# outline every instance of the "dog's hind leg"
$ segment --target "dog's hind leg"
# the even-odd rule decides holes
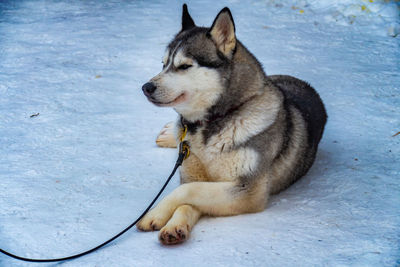
[[[163,128],[159,134],[156,139],[156,144],[161,147],[177,148],[177,143],[175,135],[175,122],[168,122]]]
[[[189,205],[182,205],[177,208],[174,213],[172,217],[164,227],[160,231],[159,235],[159,239],[162,243],[167,245],[180,243],[187,240],[192,229],[200,217],[201,215],[200,211],[193,207]]]

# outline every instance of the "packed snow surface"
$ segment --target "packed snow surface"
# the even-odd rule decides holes
[[[163,52],[166,45],[180,28],[181,1],[0,1],[0,247],[23,256],[41,258],[65,256],[96,246],[128,225],[140,214],[159,189],[172,168],[176,158],[176,150],[155,147],[155,136],[164,124],[176,118],[174,110],[155,107],[146,100],[141,91],[141,85],[160,71]],[[226,5],[230,7],[236,23],[237,36],[262,63],[267,74],[289,74],[308,81],[317,89],[326,106],[329,118],[314,166],[306,176],[287,190],[272,198],[267,209],[260,213],[220,218],[204,218],[196,225],[188,242],[172,247],[162,246],[157,239],[157,232],[143,233],[134,229],[100,251],[79,259],[61,264],[63,266],[398,266],[400,262],[400,135],[394,136],[400,129],[400,73],[399,2],[374,0],[308,1],[217,1],[186,1],[197,25],[210,26],[217,12]],[[19,262],[0,254],[0,266],[39,266],[35,264]],[[166,193],[178,186],[178,177],[174,177]]]

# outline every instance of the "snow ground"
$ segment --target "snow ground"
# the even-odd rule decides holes
[[[165,46],[180,27],[181,1],[40,1],[0,1],[0,225],[0,247],[24,256],[37,257],[52,257],[65,256],[93,247],[119,231],[134,220],[156,193],[173,166],[177,154],[174,150],[157,148],[153,140],[164,123],[175,119],[175,111],[152,106],[141,93],[141,85],[161,69],[161,59]],[[182,245],[167,247],[158,244],[157,233],[141,233],[135,229],[100,251],[76,260],[59,264],[63,266],[347,266],[396,266],[400,264],[400,135],[391,137],[400,130],[400,38],[395,37],[399,23],[399,1],[336,1],[187,1],[191,13],[198,25],[210,25],[218,11],[225,6],[230,6],[235,20],[238,37],[263,64],[268,74],[290,74],[308,81],[318,90],[327,107],[329,119],[316,162],[308,175],[287,190],[272,198],[268,209],[261,213],[222,218],[203,218],[196,226],[189,241]],[[21,263],[0,255],[0,266],[36,266],[40,264]],[[179,184],[176,176],[166,191],[170,191]]]

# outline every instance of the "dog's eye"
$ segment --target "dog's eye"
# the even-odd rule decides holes
[[[185,70],[191,67],[192,67],[192,65],[184,64],[181,65],[177,67],[179,68],[177,69],[181,70]]]

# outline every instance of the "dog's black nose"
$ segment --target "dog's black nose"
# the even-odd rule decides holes
[[[149,83],[145,83],[142,87],[143,92],[147,95],[149,95],[153,94],[157,87],[151,82],[147,82]]]

